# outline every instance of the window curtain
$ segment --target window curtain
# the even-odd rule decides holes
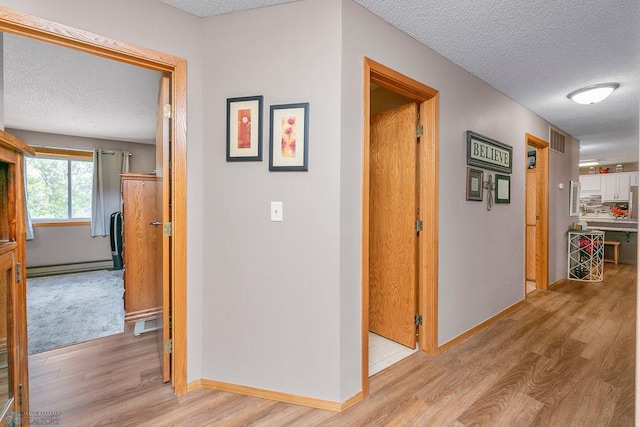
[[[24,158],[23,163],[24,186],[25,216],[26,240],[34,240],[34,234],[33,225],[30,214],[28,204],[28,197],[27,190],[28,192],[27,183],[27,167],[26,158]]]
[[[130,152],[123,151],[96,149],[93,155],[93,178],[91,232],[92,237],[109,235],[110,221],[111,214],[121,210],[121,183],[120,174],[129,172],[129,162]]]

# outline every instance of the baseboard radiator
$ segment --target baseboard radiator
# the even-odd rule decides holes
[[[41,266],[27,267],[27,278],[73,273],[108,269],[113,267],[113,260],[101,260],[99,261],[93,261],[61,264]]]

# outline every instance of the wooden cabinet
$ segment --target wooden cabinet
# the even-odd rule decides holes
[[[626,173],[615,173],[613,174],[605,174],[601,175],[602,201],[605,202],[627,202],[629,199],[630,174]]]
[[[156,284],[157,274],[161,274],[161,270],[156,264],[156,249],[158,229],[150,224],[156,221],[156,176],[146,174],[122,174],[122,193],[123,205],[122,209],[123,225],[123,251],[125,298],[125,321],[133,321],[148,317],[156,316],[162,312],[161,302],[157,301],[156,290]]]
[[[0,404],[4,409],[0,414],[0,424],[8,424],[12,421],[7,419],[7,413],[28,412],[28,357],[27,350],[25,256],[26,252],[25,231],[25,202],[23,159],[24,154],[35,154],[33,149],[20,140],[0,130]]]

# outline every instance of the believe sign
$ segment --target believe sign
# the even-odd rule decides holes
[[[497,141],[471,131],[467,131],[467,165],[508,173],[512,173],[512,147]]]

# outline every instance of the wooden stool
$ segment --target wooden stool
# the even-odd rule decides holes
[[[604,241],[604,245],[609,245],[613,246],[614,256],[612,260],[604,258],[605,263],[606,262],[612,262],[617,265],[618,264],[619,256],[619,250],[620,242],[616,241]]]

